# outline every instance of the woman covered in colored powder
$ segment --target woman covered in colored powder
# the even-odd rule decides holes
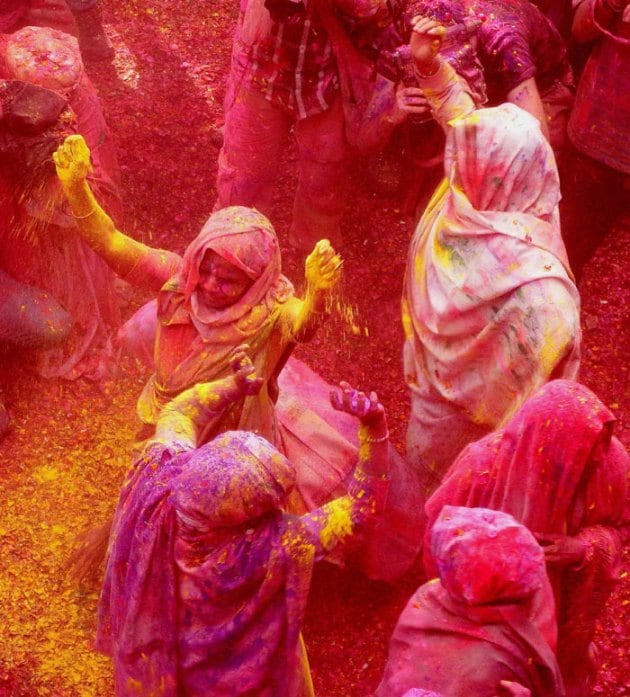
[[[275,379],[291,346],[296,342],[310,337],[326,312],[326,293],[339,279],[341,261],[327,242],[321,241],[306,262],[307,291],[305,301],[295,297],[292,284],[281,272],[281,258],[277,237],[269,220],[253,209],[238,207],[224,209],[212,215],[182,257],[172,252],[151,248],[122,234],[95,200],[86,177],[90,169],[90,152],[80,135],[67,139],[54,156],[59,176],[85,241],[122,277],[131,283],[157,292],[157,319],[149,323],[149,336],[157,323],[154,356],[155,371],[144,388],[138,404],[138,414],[144,424],[154,425],[163,406],[184,390],[198,383],[222,378],[229,373],[228,357],[237,345],[247,341],[258,374],[264,378],[264,384],[259,393],[235,402],[219,419],[208,423],[200,442],[205,442],[221,431],[232,429],[253,430],[276,444],[280,439],[274,408]]]
[[[118,166],[96,92],[85,72],[76,39],[60,31],[39,27],[26,27],[17,32],[0,36],[0,78],[4,78],[0,96],[2,117],[0,121],[0,267],[17,281],[49,292],[73,318],[73,326],[69,336],[61,346],[39,351],[37,367],[42,376],[72,379],[82,376],[98,379],[110,372],[114,358],[111,337],[121,323],[111,273],[105,264],[85,243],[77,232],[77,222],[67,206],[49,156],[68,133],[82,132],[94,155],[89,177],[97,199],[118,219],[122,211],[118,181]],[[55,118],[43,125],[37,120],[56,100],[61,104]]]
[[[225,432],[210,443],[196,448],[205,420],[228,408],[230,402],[261,388],[263,381],[254,377],[252,363],[239,352],[232,360],[236,375],[183,392],[161,412],[154,437],[129,472],[117,507],[104,585],[99,604],[97,647],[114,658],[116,694],[203,697],[246,695],[276,697],[314,694],[300,632],[314,562],[323,558],[382,506],[388,489],[388,433],[384,410],[373,393],[369,397],[348,387],[331,397],[334,407],[360,418],[361,454],[347,495],[301,517],[285,513],[296,475],[293,465],[273,446],[255,433]]]
[[[580,342],[579,297],[569,269],[558,223],[559,184],[552,151],[535,119],[512,103],[475,111],[470,97],[454,71],[436,56],[442,30],[434,21],[418,17],[411,42],[419,78],[435,116],[446,130],[445,176],[419,223],[411,243],[403,296],[404,358],[406,380],[411,390],[411,415],[408,430],[408,460],[420,473],[425,494],[430,495],[463,446],[504,424],[533,391],[553,377],[576,377]]]
[[[377,697],[402,697],[411,687],[424,688],[448,697],[488,697],[504,693],[498,687],[513,688],[513,682],[537,697],[561,697],[565,694],[559,668],[554,654],[557,631],[553,593],[545,570],[544,553],[531,532],[508,514],[488,509],[445,506],[431,529],[431,547],[439,575],[416,591],[401,614],[390,641],[389,654],[383,679],[376,693]]]
[[[427,520],[424,559],[428,575],[434,575],[436,568],[435,556],[430,547],[431,530],[445,505],[490,507],[507,512],[532,531],[545,546],[548,570],[556,597],[559,633],[558,656],[568,696],[589,695],[588,684],[593,675],[591,644],[597,620],[617,579],[621,557],[620,531],[630,523],[628,487],[630,460],[622,444],[612,434],[615,418],[590,390],[575,382],[558,380],[544,386],[524,404],[506,427],[467,447],[456,460],[441,485],[426,504]]]
[[[138,413],[145,424],[155,424],[161,410],[168,401],[196,383],[220,379],[229,373],[228,357],[238,344],[248,342],[256,371],[265,381],[259,393],[237,400],[207,423],[198,443],[206,442],[220,433],[232,429],[254,431],[282,450],[298,469],[297,484],[291,496],[291,511],[302,514],[345,492],[357,456],[356,433],[343,414],[336,415],[322,397],[326,383],[300,363],[288,365],[278,403],[276,380],[294,343],[310,338],[326,312],[327,292],[339,279],[341,261],[327,241],[320,241],[306,261],[307,287],[305,301],[294,297],[292,284],[282,275],[279,243],[269,220],[255,210],[242,207],[229,207],[213,214],[182,256],[150,248],[122,234],[95,201],[85,177],[89,167],[89,151],[80,137],[70,137],[55,155],[58,172],[85,239],[125,280],[157,291],[157,332],[154,356],[155,372],[146,385],[138,404]],[[374,540],[372,562],[365,556],[362,568],[373,577],[391,580],[409,567],[420,548],[419,521],[423,513],[417,489],[402,460],[393,454],[394,493],[378,528],[390,541],[385,545]]]

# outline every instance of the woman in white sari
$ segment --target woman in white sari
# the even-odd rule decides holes
[[[426,496],[433,491],[463,446],[504,424],[533,391],[552,378],[576,379],[579,363],[579,295],[570,270],[560,232],[557,206],[560,196],[558,175],[553,153],[536,119],[513,104],[476,110],[463,81],[436,55],[441,28],[430,20],[417,18],[411,44],[421,82],[434,114],[446,131],[445,176],[419,223],[411,243],[403,299],[405,377],[411,391],[411,412],[407,441],[409,462],[420,472]]]

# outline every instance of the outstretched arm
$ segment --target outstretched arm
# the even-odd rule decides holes
[[[247,353],[250,348],[246,345],[240,345],[229,358],[233,374],[223,379],[211,382],[198,384],[180,394],[163,408],[158,418],[154,439],[163,443],[180,445],[187,449],[197,447],[199,435],[210,420],[220,416],[230,404],[246,396],[258,393],[263,383],[263,379],[256,376],[254,367]]]
[[[342,260],[331,245],[329,241],[324,239],[319,241],[305,262],[306,293],[304,299],[294,299],[286,304],[285,319],[289,333],[294,340],[300,342],[309,340],[315,332],[327,314],[327,294],[338,282],[341,274]]]
[[[167,253],[154,250],[117,230],[112,220],[98,203],[87,181],[87,176],[91,169],[89,148],[81,135],[73,135],[68,137],[53,155],[58,177],[68,200],[80,234],[89,246],[119,275],[123,277],[127,276],[141,260],[150,254],[163,255]],[[166,263],[155,263],[156,269],[163,269],[163,273],[156,273],[149,284],[156,291],[172,276],[172,268]]]
[[[549,142],[549,130],[548,123],[543,104],[535,79],[533,77],[524,81],[508,92],[507,97],[507,101],[516,105],[536,117],[540,123],[541,129],[544,136]]]
[[[353,535],[359,527],[384,508],[389,482],[389,434],[384,409],[373,391],[369,396],[354,389],[346,383],[341,383],[341,393],[336,392],[331,395],[331,403],[335,409],[346,412],[358,417],[361,423],[359,434],[360,441],[359,458],[347,495],[339,498],[297,519],[295,525],[289,528],[285,543],[299,546],[305,543],[314,547],[316,559],[321,559],[337,545]]]

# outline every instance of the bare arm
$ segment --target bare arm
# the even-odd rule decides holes
[[[446,130],[450,121],[471,114],[475,109],[475,104],[466,81],[458,75],[448,63],[438,56],[445,28],[430,19],[419,16],[412,19],[412,33],[410,43],[410,49],[415,62],[417,80],[436,120]]]
[[[539,120],[543,134],[548,141],[549,139],[549,132],[547,120],[540,94],[534,78],[529,78],[518,85],[507,93],[507,101],[511,102],[531,114]]]
[[[53,155],[58,177],[71,207],[79,232],[88,245],[119,275],[124,277],[131,272],[141,259],[153,252],[160,254],[159,250],[154,250],[117,230],[112,220],[98,203],[90,187],[86,177],[90,169],[90,152],[82,136],[74,135],[68,137]],[[164,264],[164,278],[157,278],[153,284],[158,290],[171,276]]]
[[[384,410],[374,392],[368,396],[351,388],[348,384],[342,383],[342,393],[331,395],[331,402],[335,408],[358,416],[361,421],[359,459],[347,494],[297,519],[296,525],[289,529],[285,542],[299,546],[304,543],[315,547],[315,559],[321,559],[337,545],[353,535],[357,528],[383,509],[387,495],[389,466],[389,436]]]
[[[164,407],[158,418],[154,440],[171,445],[176,444],[186,449],[197,447],[199,434],[210,420],[221,415],[230,404],[248,395],[256,394],[261,388],[263,380],[255,376],[255,369],[247,353],[248,345],[242,345],[235,350],[230,360],[233,374],[223,379],[207,383],[201,383],[181,393]]]

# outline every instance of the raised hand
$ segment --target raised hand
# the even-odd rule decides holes
[[[63,144],[61,144],[53,155],[53,160],[55,164],[58,177],[64,186],[70,186],[82,183],[91,171],[90,151],[84,139],[81,135],[71,135],[66,138]]]
[[[246,343],[235,348],[229,359],[230,366],[234,374],[235,383],[243,395],[254,395],[259,392],[264,382],[263,378],[256,376],[255,368],[248,353],[249,347]]]
[[[441,47],[443,35],[446,31],[444,27],[434,20],[419,15],[414,17],[411,21],[411,30],[410,49],[417,66],[421,73],[427,73],[427,68],[431,66]]]
[[[376,423],[384,418],[385,412],[383,405],[379,402],[377,394],[372,391],[368,395],[354,388],[348,382],[340,382],[340,391],[335,391],[330,393],[330,400],[332,405],[336,410],[343,411],[357,417],[365,424]]]
[[[305,264],[305,274],[307,282],[312,289],[316,290],[325,290],[331,288],[339,281],[341,274],[342,260],[327,239],[323,239],[318,242],[307,258]]]

